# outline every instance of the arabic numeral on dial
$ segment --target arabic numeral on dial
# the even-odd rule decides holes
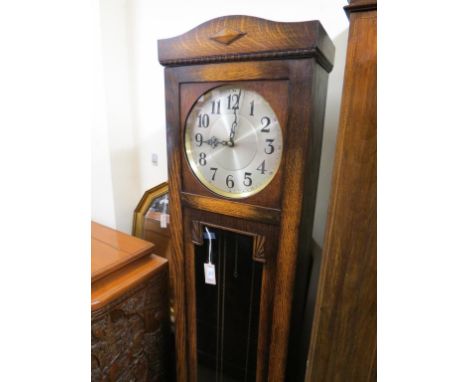
[[[206,159],[206,153],[202,152],[199,155],[199,163],[201,166],[205,166],[207,162]]]
[[[226,186],[230,189],[231,189],[235,186],[234,185],[233,175],[228,175],[226,179]]]
[[[268,147],[264,150],[266,154],[272,154],[274,151],[274,146],[272,144],[274,141],[274,139],[266,139],[266,144],[267,142]]]
[[[261,132],[265,133],[269,133],[270,132],[270,128],[268,127],[271,123],[271,121],[269,117],[265,116],[266,117],[262,117],[261,121],[262,127]]]
[[[238,94],[231,94],[227,97],[228,99],[228,110],[232,109],[233,110],[238,109],[239,107],[239,103],[240,95]]]
[[[251,186],[252,184],[252,177],[251,179],[252,173],[248,172],[247,172],[245,173],[244,174],[244,179],[243,184],[247,187]]]
[[[218,169],[219,168],[215,168],[211,167],[210,170],[214,172],[213,173],[211,179],[213,181],[215,180],[215,176]]]
[[[211,114],[220,114],[220,100],[216,101],[212,101],[212,107]]]
[[[209,125],[209,118],[208,114],[200,114],[198,117],[198,127],[200,127],[207,128]]]
[[[265,166],[265,159],[257,168],[257,170],[261,172],[261,174],[265,174],[266,171]]]
[[[198,133],[195,136],[195,140],[197,144],[197,146],[202,146],[203,141],[203,137],[202,134]]]

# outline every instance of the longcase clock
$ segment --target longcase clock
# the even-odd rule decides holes
[[[288,356],[297,346],[310,260],[312,229],[321,146],[328,74],[332,67],[334,46],[319,22],[281,23],[245,16],[230,16],[211,20],[180,36],[158,41],[159,61],[165,68],[166,113],[171,217],[171,237],[174,249],[170,269],[174,283],[177,381],[281,381],[286,379]]]

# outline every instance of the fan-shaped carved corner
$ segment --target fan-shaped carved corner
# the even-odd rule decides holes
[[[196,245],[203,245],[202,226],[200,222],[198,221],[192,221],[192,242]]]
[[[259,262],[264,263],[266,262],[265,253],[265,236],[260,235],[256,235],[253,239],[253,260]]]

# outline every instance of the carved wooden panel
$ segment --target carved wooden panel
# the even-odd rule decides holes
[[[202,245],[203,243],[202,226],[199,221],[192,221],[192,242],[197,245]]]
[[[212,36],[209,38],[211,39],[225,45],[228,45],[232,43],[236,40],[246,35],[246,34],[247,33],[236,30],[229,28],[223,28],[223,29],[216,33]]]
[[[260,262],[265,263],[266,259],[265,258],[265,236],[263,236],[255,235],[253,241],[253,260],[256,261]]]
[[[101,309],[92,313],[92,340],[91,344],[92,352],[92,381],[169,381],[168,366],[168,333],[169,329],[168,308],[167,271],[158,272],[155,276],[128,292],[120,298],[110,303]]]

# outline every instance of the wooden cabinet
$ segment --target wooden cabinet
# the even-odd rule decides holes
[[[154,248],[152,243],[121,233],[96,223],[92,223],[92,258],[91,325],[92,336],[91,345],[92,369],[92,381],[169,381],[168,354],[169,343],[168,284],[168,273],[167,260],[153,254]]]
[[[310,348],[307,381],[322,382],[332,381],[343,382],[376,381],[376,338],[377,316],[376,265],[377,261],[376,230],[376,198],[377,124],[376,108],[377,99],[377,1],[352,0],[347,8],[350,19],[349,37],[340,122],[337,143],[332,187],[320,278]]]

